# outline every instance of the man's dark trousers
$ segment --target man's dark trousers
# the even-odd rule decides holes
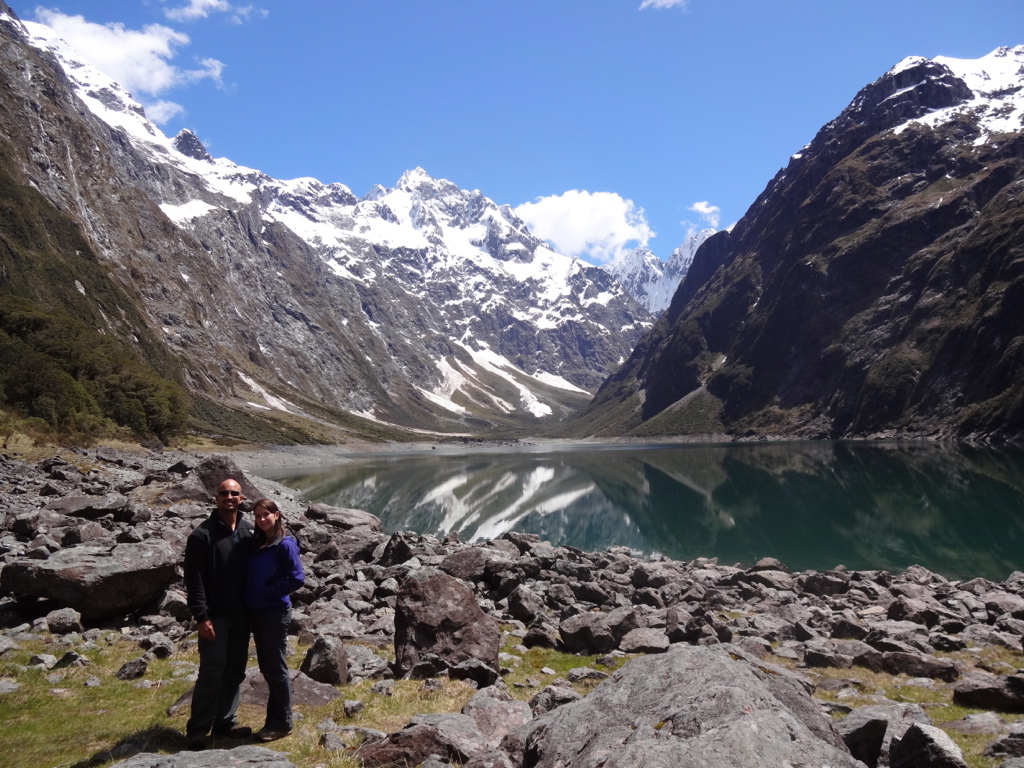
[[[250,635],[250,622],[244,611],[231,614],[211,617],[215,633],[215,640],[206,640],[200,637],[198,643],[200,659],[199,674],[193,694],[191,714],[185,730],[188,735],[225,732],[236,724],[236,715],[240,698],[240,686],[245,677]]]

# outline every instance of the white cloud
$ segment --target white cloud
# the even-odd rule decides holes
[[[191,40],[186,34],[159,24],[146,25],[142,30],[127,29],[122,23],[98,24],[88,21],[81,15],[71,16],[41,7],[36,9],[36,18],[51,28],[73,48],[101,71],[138,97],[143,94],[155,99],[148,103],[140,98],[150,118],[159,123],[184,111],[180,105],[155,98],[172,88],[207,79],[220,83],[225,64],[213,58],[203,59],[197,69],[183,69],[171,63],[179,47],[187,45]]]
[[[718,228],[720,221],[720,208],[711,204],[707,201],[699,201],[690,206],[687,210],[697,213],[706,224],[713,228]]]
[[[597,263],[606,263],[631,247],[645,246],[655,234],[650,228],[642,208],[637,208],[633,202],[614,193],[571,190],[563,194],[539,198],[535,202],[522,204],[515,209],[516,214],[524,220],[534,234],[552,245],[556,251],[568,256],[581,257]]]
[[[212,13],[230,13],[234,22],[240,23],[253,14],[264,16],[268,15],[266,10],[256,10],[253,6],[235,6],[226,0],[190,0],[185,6],[174,8],[165,9],[164,14],[170,20],[182,22],[206,18]]]
[[[689,0],[643,0],[639,10],[650,8],[661,9],[671,8],[674,7],[685,8]]]
[[[158,124],[162,125],[177,116],[182,114],[186,111],[183,106],[174,102],[163,100],[159,100],[155,102],[147,103],[145,107],[146,115],[149,119]]]

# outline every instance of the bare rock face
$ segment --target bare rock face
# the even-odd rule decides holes
[[[741,765],[817,764],[848,768],[858,766],[829,720],[816,707],[807,690],[794,676],[755,665],[736,652],[723,649],[686,647],[665,654],[639,658],[626,665],[579,702],[564,705],[535,719],[525,727],[525,764],[538,768],[580,768],[600,763],[607,767],[688,765],[729,768]]]
[[[160,597],[176,577],[176,567],[182,555],[162,539],[150,539],[142,542],[117,544],[114,548],[83,546],[60,549],[43,560],[20,558],[6,564],[0,574],[0,589],[14,593],[48,598],[78,611],[85,622],[127,614]]]
[[[411,573],[401,585],[397,598],[395,625],[396,672],[399,676],[407,674],[424,655],[434,654],[452,666],[471,659],[477,659],[497,671],[500,632],[497,622],[480,608],[468,586],[463,582],[437,569],[426,567]]]

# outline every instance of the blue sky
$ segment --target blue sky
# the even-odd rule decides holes
[[[283,179],[305,176],[346,184],[360,197],[374,184],[392,187],[404,171],[415,167],[518,208],[536,230],[563,252],[601,261],[642,243],[665,259],[693,228],[728,226],[739,219],[775,173],[865,86],[908,55],[978,58],[1000,46],[1024,44],[1024,2],[1017,0],[414,0],[108,0],[68,0],[38,5],[15,1],[8,4],[24,19],[48,22],[98,66],[131,90],[168,136],[190,127],[214,154]]]

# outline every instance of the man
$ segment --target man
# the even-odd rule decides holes
[[[247,569],[245,540],[253,535],[253,524],[242,518],[241,503],[243,499],[240,483],[233,479],[226,479],[217,488],[216,508],[207,520],[197,526],[187,539],[184,564],[184,576],[189,608],[198,625],[200,662],[197,682],[192,697],[191,715],[185,729],[188,749],[199,750],[206,747],[206,734],[243,739],[251,735],[251,728],[238,725],[236,717],[248,655],[250,625],[243,605],[244,587]]]

